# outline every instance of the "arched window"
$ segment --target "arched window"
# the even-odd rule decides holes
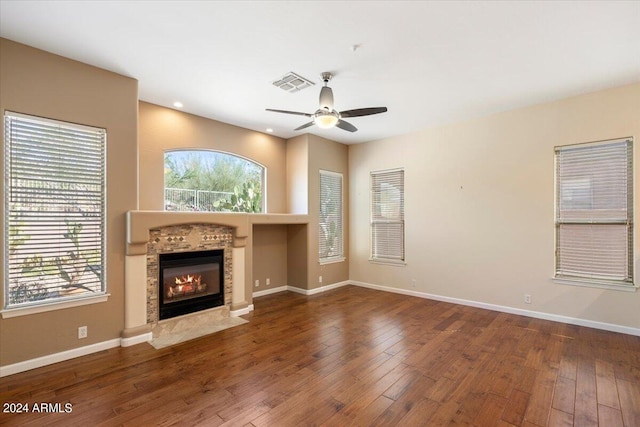
[[[261,213],[265,211],[265,196],[264,192],[266,171],[262,165],[236,155],[210,150],[174,150],[165,152],[164,163],[164,183],[165,211],[208,211]]]

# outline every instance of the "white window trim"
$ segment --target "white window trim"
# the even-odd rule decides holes
[[[406,222],[404,218],[404,212],[402,221],[397,222],[403,224],[403,259],[383,258],[378,258],[373,256],[373,236],[372,229],[374,224],[372,207],[373,203],[372,178],[374,174],[378,174],[396,172],[403,172],[403,212],[404,210],[404,198],[405,194],[404,187],[404,168],[392,168],[394,169],[379,170],[370,172],[370,179],[369,188],[370,196],[369,207],[370,211],[369,240],[370,251],[369,262],[372,264],[388,265],[401,267],[407,265],[406,258],[406,230],[405,228]]]
[[[20,307],[16,307],[5,309],[0,311],[0,315],[3,319],[48,312],[64,309],[100,303],[106,302],[111,295],[108,293],[103,293],[98,295],[93,295],[85,297],[77,297],[62,301],[51,300],[47,302],[38,305],[33,303]]]
[[[104,210],[102,214],[102,257],[103,271],[102,284],[103,290],[90,294],[85,294],[78,296],[61,297],[54,299],[9,305],[7,285],[3,286],[3,307],[0,311],[0,317],[4,319],[53,311],[98,303],[106,302],[111,295],[108,291],[107,268],[108,262],[107,237],[107,211],[108,201],[106,196],[108,192],[106,174],[108,169],[107,160],[107,138],[106,129],[36,116],[6,110],[3,116],[3,133],[6,126],[7,116],[41,122],[57,126],[62,124],[67,127],[73,128],[83,131],[94,131],[98,130],[104,132],[104,180],[103,184]],[[9,217],[8,200],[5,193],[2,223],[5,230],[9,228]],[[5,162],[4,176],[5,192],[9,187],[9,173],[6,165],[10,160],[5,152]],[[8,282],[7,278],[9,274],[8,267],[8,253],[5,253],[5,274],[4,281]],[[5,145],[8,144],[5,134]]]
[[[586,276],[575,276],[558,274],[556,267],[554,270],[554,274],[551,279],[555,283],[562,285],[583,287],[630,292],[636,292],[639,287],[636,281],[635,256],[631,256],[631,272],[633,282],[625,283],[618,281],[594,278]],[[632,204],[632,213],[631,224],[633,235],[633,241],[630,246],[632,253],[635,251],[635,210],[633,204],[635,197],[635,182],[634,178],[635,174],[633,170],[635,166],[633,156],[633,149],[634,141],[633,137],[620,138],[569,145],[571,146],[588,145],[594,146],[620,142],[631,142],[632,146],[632,175],[631,179],[632,183],[632,192],[631,196]],[[556,163],[554,170],[554,215],[555,221],[558,221],[558,211],[559,207],[558,198],[559,194],[557,189],[558,183],[558,179],[557,175],[558,168]],[[554,263],[557,268],[558,235],[557,222],[554,231],[554,250],[555,248]],[[563,146],[554,147],[554,161],[557,163],[557,153]]]
[[[612,290],[630,292],[636,292],[638,288],[637,284],[629,285],[624,285],[622,284],[604,281],[591,280],[580,278],[559,277],[555,276],[552,279],[554,283],[562,285],[584,287]]]
[[[341,257],[329,258],[324,259],[319,261],[319,265],[323,265],[339,263],[344,262],[346,261],[346,257],[342,256]]]
[[[400,260],[396,261],[389,259],[383,259],[370,257],[369,260],[370,264],[390,265],[391,266],[402,267],[407,265],[407,262],[404,260]]]
[[[332,176],[340,178],[341,184],[341,201],[340,205],[341,209],[340,215],[341,219],[341,223],[340,238],[341,243],[340,245],[341,251],[339,255],[328,257],[323,258],[319,257],[319,264],[324,265],[337,263],[344,262],[346,258],[344,254],[344,245],[345,241],[344,236],[344,228],[345,223],[344,212],[344,178],[342,173],[335,172],[321,169],[320,168],[319,173],[320,181],[322,175]],[[318,203],[320,203],[320,193]],[[318,229],[319,227],[320,221],[318,224]]]

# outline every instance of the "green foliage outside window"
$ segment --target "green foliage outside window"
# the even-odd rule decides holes
[[[264,171],[263,167],[246,159],[232,155],[218,152],[203,150],[185,150],[165,152],[165,210],[188,211],[220,211],[262,213],[262,194]]]

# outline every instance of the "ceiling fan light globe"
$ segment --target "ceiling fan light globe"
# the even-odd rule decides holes
[[[324,115],[319,115],[315,116],[314,121],[316,125],[320,128],[324,129],[328,129],[334,127],[338,121],[338,117],[332,114],[322,114]]]

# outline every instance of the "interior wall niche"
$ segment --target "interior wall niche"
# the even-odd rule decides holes
[[[231,303],[233,286],[232,279],[232,258],[233,228],[209,224],[187,224],[163,227],[149,230],[149,240],[147,244],[147,322],[152,325],[159,321],[159,299],[158,290],[159,268],[159,254],[163,253],[214,250],[223,250],[224,266],[224,305],[230,307]]]

